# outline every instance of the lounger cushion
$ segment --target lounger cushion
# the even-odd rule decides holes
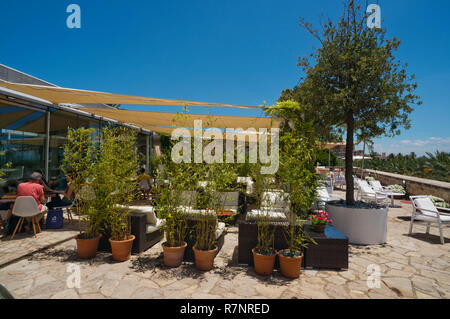
[[[145,213],[147,217],[147,224],[156,225],[157,221],[157,219],[154,211],[154,207],[150,206],[129,206],[129,210],[130,209],[134,212],[136,212]]]
[[[285,213],[277,211],[271,210],[271,211],[255,209],[247,213],[246,218],[247,221],[254,221],[258,220],[261,216],[266,216],[266,214],[270,221],[286,221],[287,219]]]
[[[156,221],[157,220],[155,224],[147,224],[146,227],[146,233],[152,233],[158,230],[164,225],[165,221],[164,219],[158,219],[157,217]]]
[[[438,211],[436,207],[434,205],[430,198],[425,197],[423,198],[418,198],[414,199],[414,201],[417,207],[419,215],[416,215],[415,219],[418,220],[433,222],[436,222],[438,217]],[[440,218],[442,222],[450,222],[450,216],[442,214],[440,214]],[[422,209],[420,208],[428,210],[427,211],[423,210],[419,210]]]
[[[224,231],[226,226],[225,223],[221,222],[219,222],[216,230],[216,238],[219,238],[221,236]]]

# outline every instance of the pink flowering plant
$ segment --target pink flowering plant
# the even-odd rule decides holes
[[[313,215],[312,213],[308,219],[311,223],[311,225],[326,225],[331,224],[333,223],[332,219],[329,218],[329,216],[328,212],[320,211],[318,215]]]

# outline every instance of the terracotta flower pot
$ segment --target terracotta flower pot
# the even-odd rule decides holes
[[[319,233],[323,233],[327,225],[315,225],[313,226],[315,231]]]
[[[273,272],[276,256],[276,254],[274,253],[270,255],[264,255],[257,253],[256,254],[255,248],[252,249],[254,264],[254,268],[256,273],[263,276],[267,276],[271,274]]]
[[[300,255],[302,256],[294,257],[288,257],[283,255],[282,253],[286,251],[288,251],[288,249],[284,250],[282,250],[278,252],[277,253],[279,257],[280,265],[280,269],[283,276],[289,278],[298,278],[300,274],[303,256],[303,254]]]
[[[112,256],[115,261],[121,261],[119,262],[125,261],[130,259],[131,257],[132,244],[135,237],[136,236],[132,235],[126,240],[118,241],[109,238],[110,245],[111,243]]]
[[[181,265],[186,247],[187,247],[187,243],[185,241],[182,246],[174,247],[170,247],[166,245],[165,241],[162,245],[164,253],[164,264],[169,267],[177,267]]]
[[[219,247],[215,246],[215,249],[206,251],[202,250],[198,250],[194,247],[192,248],[194,252],[195,260],[195,267],[200,270],[207,271],[212,269],[214,264],[214,261],[218,248]]]
[[[75,238],[77,243],[77,254],[78,258],[83,259],[90,259],[95,257],[98,249],[99,244],[99,240],[101,236],[101,234],[97,236],[98,237],[83,239],[78,236]]]

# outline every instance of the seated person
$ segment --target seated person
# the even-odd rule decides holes
[[[65,191],[54,191],[59,194],[58,195],[53,197],[52,197],[51,201],[46,205],[50,208],[71,206],[73,203],[74,198],[73,185],[70,183],[72,179],[68,174],[65,179],[66,179],[67,184],[66,182],[67,187]],[[59,195],[64,195],[62,199]]]
[[[47,206],[44,205],[46,201],[43,187],[40,183],[42,175],[36,172],[31,174],[28,182],[24,182],[19,184],[17,190],[17,197],[26,196],[30,196],[35,199],[37,204],[40,211],[40,214],[37,215],[35,219],[38,223],[44,216],[48,210]],[[11,217],[12,211],[9,211],[7,218],[8,222],[6,228],[8,234],[11,230],[13,222],[17,223],[18,218]],[[31,216],[25,219],[28,223],[28,229],[31,230],[29,226],[31,222]]]
[[[37,173],[41,175],[42,177],[40,181],[40,183],[43,187],[44,189],[44,193],[49,194],[47,193],[54,194],[64,194],[64,191],[60,191],[52,189],[47,181],[43,176],[43,174],[41,170],[34,170],[33,174],[34,173]]]
[[[144,199],[148,199],[150,200],[151,183],[151,179],[149,175],[145,173],[145,169],[143,167],[140,171],[140,175],[138,177],[139,186],[141,193],[145,194],[144,195]]]

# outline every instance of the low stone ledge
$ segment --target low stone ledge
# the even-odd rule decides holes
[[[391,185],[395,184],[402,185],[403,181],[407,182],[406,183],[406,190],[409,195],[431,195],[442,198],[447,202],[450,202],[450,183],[410,176],[403,175],[392,173],[368,169],[364,169],[365,173],[373,177],[378,180],[384,185]],[[361,173],[361,168],[356,168],[355,166],[354,171],[359,177]]]

